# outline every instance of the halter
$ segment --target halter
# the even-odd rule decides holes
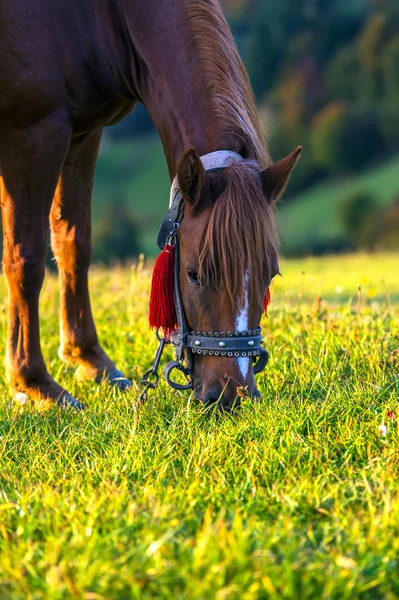
[[[168,243],[173,248],[174,264],[173,294],[177,320],[177,330],[168,337],[161,337],[157,329],[157,336],[159,343],[152,368],[143,375],[141,382],[145,387],[141,397],[145,396],[148,388],[156,389],[159,380],[158,369],[164,348],[167,343],[171,343],[175,350],[176,360],[169,362],[164,369],[164,375],[169,385],[176,390],[187,390],[193,388],[193,354],[232,358],[249,357],[255,363],[253,367],[254,375],[260,372],[266,367],[269,357],[268,353],[262,346],[263,339],[260,327],[252,330],[221,332],[192,331],[188,327],[185,315],[180,286],[178,230],[184,215],[184,201],[176,176],[172,183],[169,210],[159,230],[157,241],[159,249],[163,250]],[[217,151],[201,157],[201,162],[207,172],[219,171],[230,166],[235,161],[243,161],[242,157],[237,153],[229,151]],[[174,370],[182,371],[188,382],[182,385],[172,380],[171,375]]]

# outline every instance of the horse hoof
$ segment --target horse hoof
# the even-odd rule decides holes
[[[122,372],[115,368],[108,373],[106,377],[106,381],[111,385],[118,388],[121,391],[125,391],[131,388],[132,384],[130,380],[125,377]]]
[[[58,400],[58,404],[62,409],[70,408],[74,410],[84,410],[84,405],[82,404],[68,393],[69,392],[64,392],[60,397]]]

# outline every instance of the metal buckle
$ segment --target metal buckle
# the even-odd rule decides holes
[[[178,222],[174,222],[174,223],[167,239],[167,244],[171,246],[173,249],[176,245],[177,241],[177,233],[180,225]]]
[[[191,374],[189,369],[185,368],[184,365],[177,361],[170,361],[166,366],[164,370],[164,375],[168,384],[174,389],[179,391],[183,391],[188,390],[193,388],[193,383],[191,378]],[[174,370],[178,370],[184,374],[187,380],[187,384],[180,384],[174,381],[170,378],[171,374]]]

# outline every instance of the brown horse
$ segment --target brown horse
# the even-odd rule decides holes
[[[9,324],[6,357],[7,376],[13,391],[21,391],[36,399],[80,406],[48,373],[40,349],[38,300],[45,272],[45,256],[48,227],[50,221],[52,248],[57,262],[61,289],[61,359],[78,366],[81,375],[96,381],[103,377],[123,388],[129,384],[100,346],[92,316],[88,288],[88,272],[90,261],[91,197],[97,155],[103,128],[119,121],[141,101],[146,106],[161,136],[171,177],[177,174],[187,209],[179,232],[181,292],[187,319],[192,329],[217,331],[258,326],[261,313],[262,297],[277,269],[277,245],[272,207],[283,191],[301,150],[273,165],[263,143],[249,82],[221,9],[217,0],[34,0],[8,0],[2,3],[0,21],[0,174],[4,245],[3,266],[9,289]],[[207,402],[218,399],[224,389],[222,402],[228,407],[236,397],[236,380],[256,394],[251,360],[196,356],[194,367],[195,395]],[[218,150],[232,150],[245,159],[220,172],[206,173],[198,156]],[[232,378],[226,387],[225,373]]]

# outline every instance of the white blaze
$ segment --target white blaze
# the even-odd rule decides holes
[[[245,279],[244,304],[237,316],[235,322],[235,327],[236,331],[243,331],[248,330],[248,319],[249,297],[248,289],[249,287],[249,272],[247,269]],[[250,358],[244,357],[238,357],[237,360],[239,368],[243,377],[243,384],[247,376],[250,363]]]

